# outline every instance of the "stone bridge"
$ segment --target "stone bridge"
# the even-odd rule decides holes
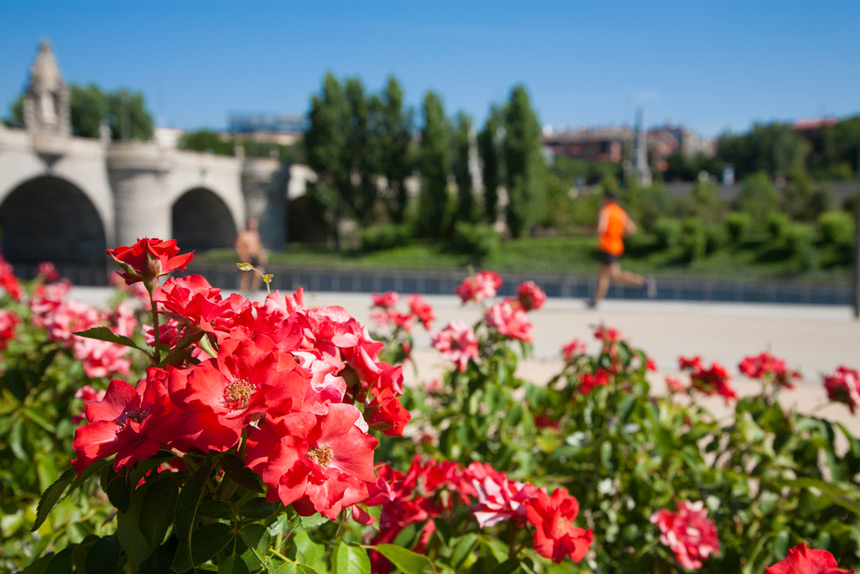
[[[300,166],[289,167],[274,159],[216,156],[211,154],[182,151],[145,142],[111,142],[106,133],[101,139],[72,137],[70,127],[67,90],[62,81],[49,45],[43,44],[31,71],[31,79],[24,101],[24,129],[9,129],[0,124],[0,224],[3,256],[13,263],[32,264],[44,261],[83,266],[104,264],[106,248],[131,244],[141,237],[175,238],[185,250],[202,250],[232,246],[247,217],[257,217],[264,245],[271,249],[281,249],[286,239],[286,206],[288,194],[300,195],[305,187],[290,181],[290,171],[304,173]]]

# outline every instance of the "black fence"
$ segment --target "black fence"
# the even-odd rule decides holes
[[[293,268],[271,265],[265,270],[273,275],[272,288],[284,291],[302,287],[311,292],[356,292],[363,293],[393,291],[434,295],[451,295],[466,275],[467,271],[433,271],[390,269],[334,268]],[[847,284],[829,285],[780,282],[727,281],[700,279],[659,278],[657,300],[773,303],[788,304],[851,305],[851,289]],[[524,273],[502,272],[503,284],[499,294],[506,296],[514,296],[517,284],[532,279],[551,297],[588,298],[594,291],[595,277],[590,275],[572,275],[557,273]],[[194,262],[187,272],[204,275],[212,285],[224,289],[237,289],[240,272],[233,263],[205,264]],[[106,285],[113,266],[58,265],[59,271],[76,285]],[[630,287],[612,285],[608,298],[645,299],[642,290]],[[37,265],[15,265],[16,272],[20,277],[31,278],[36,275]]]
[[[302,287],[311,292],[356,292],[365,293],[391,291],[437,295],[451,295],[466,275],[467,271],[428,271],[392,269],[342,269],[292,268],[270,266],[265,270],[273,275],[272,289],[293,290]],[[727,281],[662,278],[658,281],[657,300],[776,303],[791,304],[851,305],[851,291],[848,285],[818,285],[775,282]],[[586,298],[592,295],[596,278],[590,275],[544,274],[504,272],[500,274],[504,281],[500,291],[502,296],[513,296],[520,282],[534,280],[550,297]],[[214,285],[229,289],[237,288],[239,271],[233,265],[201,266],[195,268],[193,272],[203,274]],[[645,295],[641,289],[612,285],[609,298],[644,299]]]

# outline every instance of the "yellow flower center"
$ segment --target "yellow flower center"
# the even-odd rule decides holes
[[[333,458],[333,452],[330,446],[325,445],[321,448],[310,447],[306,456],[319,465],[322,470],[325,471]]]
[[[257,389],[247,381],[243,380],[235,380],[227,384],[224,393],[224,399],[227,405],[235,409],[245,409],[249,404],[252,396]]]

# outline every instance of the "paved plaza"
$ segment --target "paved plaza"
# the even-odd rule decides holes
[[[679,355],[701,355],[706,362],[718,361],[735,374],[738,362],[745,356],[769,350],[775,355],[786,359],[790,367],[801,370],[803,377],[796,390],[782,393],[784,405],[845,423],[860,436],[860,415],[852,416],[844,405],[828,405],[819,375],[831,372],[839,365],[860,368],[860,321],[854,320],[849,307],[787,305],[668,302],[611,300],[604,302],[598,310],[586,310],[583,300],[549,299],[543,309],[529,314],[535,326],[534,357],[520,364],[519,376],[537,383],[544,383],[561,370],[560,348],[576,337],[588,343],[590,352],[599,347],[592,335],[594,326],[602,323],[618,329],[632,344],[645,350],[657,362],[658,372],[652,379],[655,392],[661,393],[665,390],[664,375],[678,375],[677,360]],[[445,365],[430,344],[430,336],[420,326],[415,329],[415,359],[417,374],[410,368],[403,369],[408,384],[422,384],[440,375]],[[361,322],[370,322],[370,294],[342,293],[306,293],[305,300],[309,306],[341,305]],[[480,309],[473,305],[463,307],[456,296],[426,296],[436,312],[435,332],[456,317],[470,325],[480,317]],[[96,304],[103,304],[111,292],[106,288],[75,287],[70,297]],[[738,380],[734,383],[740,394],[755,394],[759,383]],[[704,403],[718,413],[726,410],[721,400],[714,398]]]

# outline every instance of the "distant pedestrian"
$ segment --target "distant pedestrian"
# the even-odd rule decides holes
[[[600,211],[597,234],[599,238],[599,247],[601,259],[601,265],[598,272],[596,293],[587,303],[587,307],[596,308],[600,301],[605,298],[611,281],[636,286],[645,290],[648,297],[653,299],[656,295],[656,282],[653,276],[646,277],[627,271],[622,271],[619,260],[624,251],[624,238],[633,234],[637,229],[635,224],[623,208],[618,205],[617,196],[611,192],[605,192],[604,197],[604,204]]]
[[[249,264],[255,269],[251,271],[240,271],[239,290],[244,293],[253,293],[258,290],[265,272],[262,265],[268,263],[267,253],[263,247],[258,230],[258,221],[254,218],[248,218],[245,230],[239,233],[236,238],[235,247],[239,262]]]

